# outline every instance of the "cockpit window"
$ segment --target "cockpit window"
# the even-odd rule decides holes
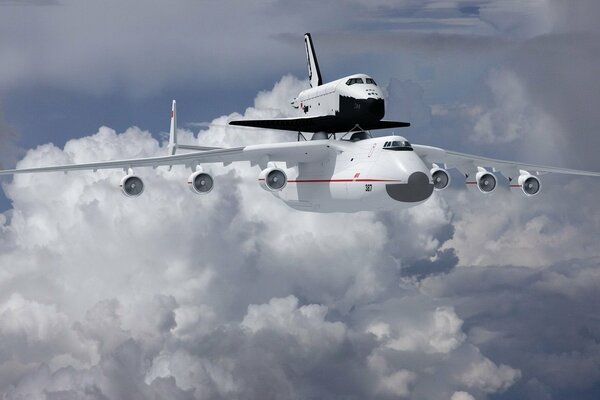
[[[371,78],[366,78],[366,83],[368,84],[372,84],[376,86],[377,86],[376,82]]]
[[[350,78],[345,84],[349,86],[355,84],[360,84],[364,83],[362,79],[363,78]]]
[[[413,149],[411,145],[408,141],[404,140],[397,140],[395,141],[387,142],[385,143],[383,148],[387,150],[400,151],[412,151]]]

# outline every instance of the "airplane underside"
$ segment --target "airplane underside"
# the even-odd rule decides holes
[[[285,192],[278,192],[272,193],[288,206],[297,210],[328,213],[333,212],[355,212],[367,210],[388,210],[409,208],[425,202],[433,192],[433,186],[425,174],[418,172],[419,177],[413,181],[411,180],[407,183],[390,183],[370,181],[334,182],[289,182]],[[355,197],[350,194],[358,191],[366,191],[364,196],[360,197]],[[369,192],[364,190],[369,187]]]

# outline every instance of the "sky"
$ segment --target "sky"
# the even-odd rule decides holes
[[[531,198],[506,190],[487,197],[466,190],[455,170],[451,187],[412,209],[350,214],[312,214],[292,210],[256,185],[257,169],[245,163],[207,167],[215,178],[215,188],[209,196],[196,196],[185,187],[189,169],[140,169],[146,190],[138,199],[125,198],[117,188],[123,171],[110,171],[25,175],[3,179],[0,221],[0,394],[4,399],[450,399],[597,399],[600,395],[600,213],[597,208],[600,181],[593,178],[543,175],[541,195]],[[3,167],[24,167],[166,154],[166,137],[171,99],[177,99],[180,142],[220,147],[293,140],[295,134],[223,127],[229,119],[243,115],[255,118],[293,115],[288,102],[308,85],[303,34],[311,31],[324,81],[359,72],[371,75],[387,93],[386,118],[410,121],[413,125],[399,132],[413,142],[486,156],[598,172],[600,81],[600,4],[594,1],[432,0],[277,1],[138,1],[0,0],[0,162]]]

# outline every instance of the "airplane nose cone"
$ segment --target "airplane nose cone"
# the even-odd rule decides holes
[[[407,183],[393,184],[386,184],[386,190],[389,196],[395,200],[403,202],[420,202],[429,198],[433,192],[434,186],[430,181],[427,175],[422,172],[415,172],[410,175]]]

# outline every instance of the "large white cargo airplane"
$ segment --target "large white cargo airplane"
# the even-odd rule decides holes
[[[139,196],[145,188],[142,179],[133,173],[133,168],[184,165],[192,169],[187,184],[195,194],[208,194],[214,187],[213,177],[202,169],[202,165],[213,163],[228,164],[234,162],[245,161],[262,168],[257,179],[261,187],[294,209],[317,212],[353,212],[365,210],[399,209],[421,204],[429,198],[434,190],[443,190],[451,184],[448,169],[455,168],[464,174],[467,183],[485,195],[495,191],[498,185],[498,171],[508,178],[509,186],[528,196],[539,194],[541,187],[539,176],[545,173],[554,173],[600,177],[600,173],[535,165],[476,156],[429,146],[411,144],[401,136],[372,137],[367,130],[408,124],[382,121],[384,105],[382,94],[372,79],[365,75],[354,75],[323,85],[311,40],[307,33],[306,41],[311,88],[302,92],[293,102],[307,117],[277,120],[232,121],[232,124],[314,133],[311,141],[299,141],[230,148],[220,148],[185,145],[177,143],[176,105],[174,100],[172,107],[168,154],[164,156],[7,170],[0,171],[0,175],[61,171],[112,169],[123,169],[125,174],[120,183],[123,193],[130,197]],[[178,149],[192,151],[184,154],[175,154]],[[339,138],[334,137],[338,132],[347,132]]]

